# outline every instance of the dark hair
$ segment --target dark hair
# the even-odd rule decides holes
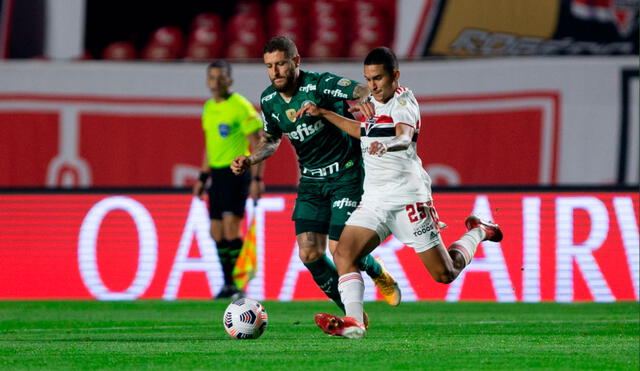
[[[295,44],[292,40],[285,36],[277,36],[270,39],[265,45],[263,49],[263,54],[270,53],[277,51],[281,51],[284,52],[287,58],[293,58],[297,56],[298,52],[297,48]]]
[[[207,70],[208,71],[213,68],[218,68],[223,69],[226,75],[230,78],[231,76],[231,65],[225,60],[219,59],[221,60],[216,60],[212,62],[208,65]]]
[[[364,65],[383,65],[383,68],[393,77],[394,70],[399,70],[398,61],[396,56],[392,50],[386,47],[377,47],[369,52],[364,61]]]

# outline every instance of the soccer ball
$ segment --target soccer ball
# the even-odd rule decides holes
[[[255,300],[248,298],[242,298],[231,302],[226,309],[223,318],[223,324],[226,331],[230,336],[236,339],[255,339],[261,336],[267,326],[268,318],[266,310],[262,304]]]

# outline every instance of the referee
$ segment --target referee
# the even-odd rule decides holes
[[[216,298],[226,298],[244,296],[244,292],[234,285],[232,274],[233,269],[243,244],[241,232],[241,223],[244,215],[246,199],[249,193],[255,202],[259,199],[264,187],[262,180],[263,168],[260,164],[253,166],[251,171],[239,176],[234,175],[229,166],[237,156],[250,155],[249,146],[256,149],[261,137],[262,122],[259,115],[251,103],[244,96],[231,91],[232,82],[230,64],[223,60],[217,60],[207,66],[207,84],[212,94],[212,98],[208,99],[204,105],[202,117],[202,124],[205,140],[205,148],[199,180],[193,185],[193,194],[202,198],[207,180],[211,178],[211,185],[208,190],[211,225],[210,233],[215,242],[224,275],[225,283]]]

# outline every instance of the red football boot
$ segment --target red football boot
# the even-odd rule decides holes
[[[465,223],[466,228],[469,230],[476,228],[480,228],[484,231],[486,235],[484,239],[485,240],[496,242],[500,242],[503,238],[503,234],[499,226],[493,222],[485,221],[474,215],[471,215],[466,218]]]
[[[331,336],[341,336],[352,339],[365,337],[366,333],[365,325],[360,323],[352,317],[344,316],[346,317],[340,317],[333,315],[324,313],[320,313],[315,316],[315,322],[319,328],[320,328],[327,334]]]

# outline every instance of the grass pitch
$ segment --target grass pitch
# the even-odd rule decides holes
[[[315,325],[312,318],[316,312],[337,312],[330,302],[263,302],[269,314],[269,323],[264,335],[258,340],[232,340],[222,328],[222,315],[228,301],[175,301],[98,302],[72,301],[0,302],[0,369],[170,369],[263,370],[308,369],[354,370],[523,369],[638,370],[640,366],[640,304],[636,302],[601,304],[449,303],[433,302],[403,303],[395,309],[380,302],[366,304],[371,323],[367,338],[359,340],[327,337]]]

